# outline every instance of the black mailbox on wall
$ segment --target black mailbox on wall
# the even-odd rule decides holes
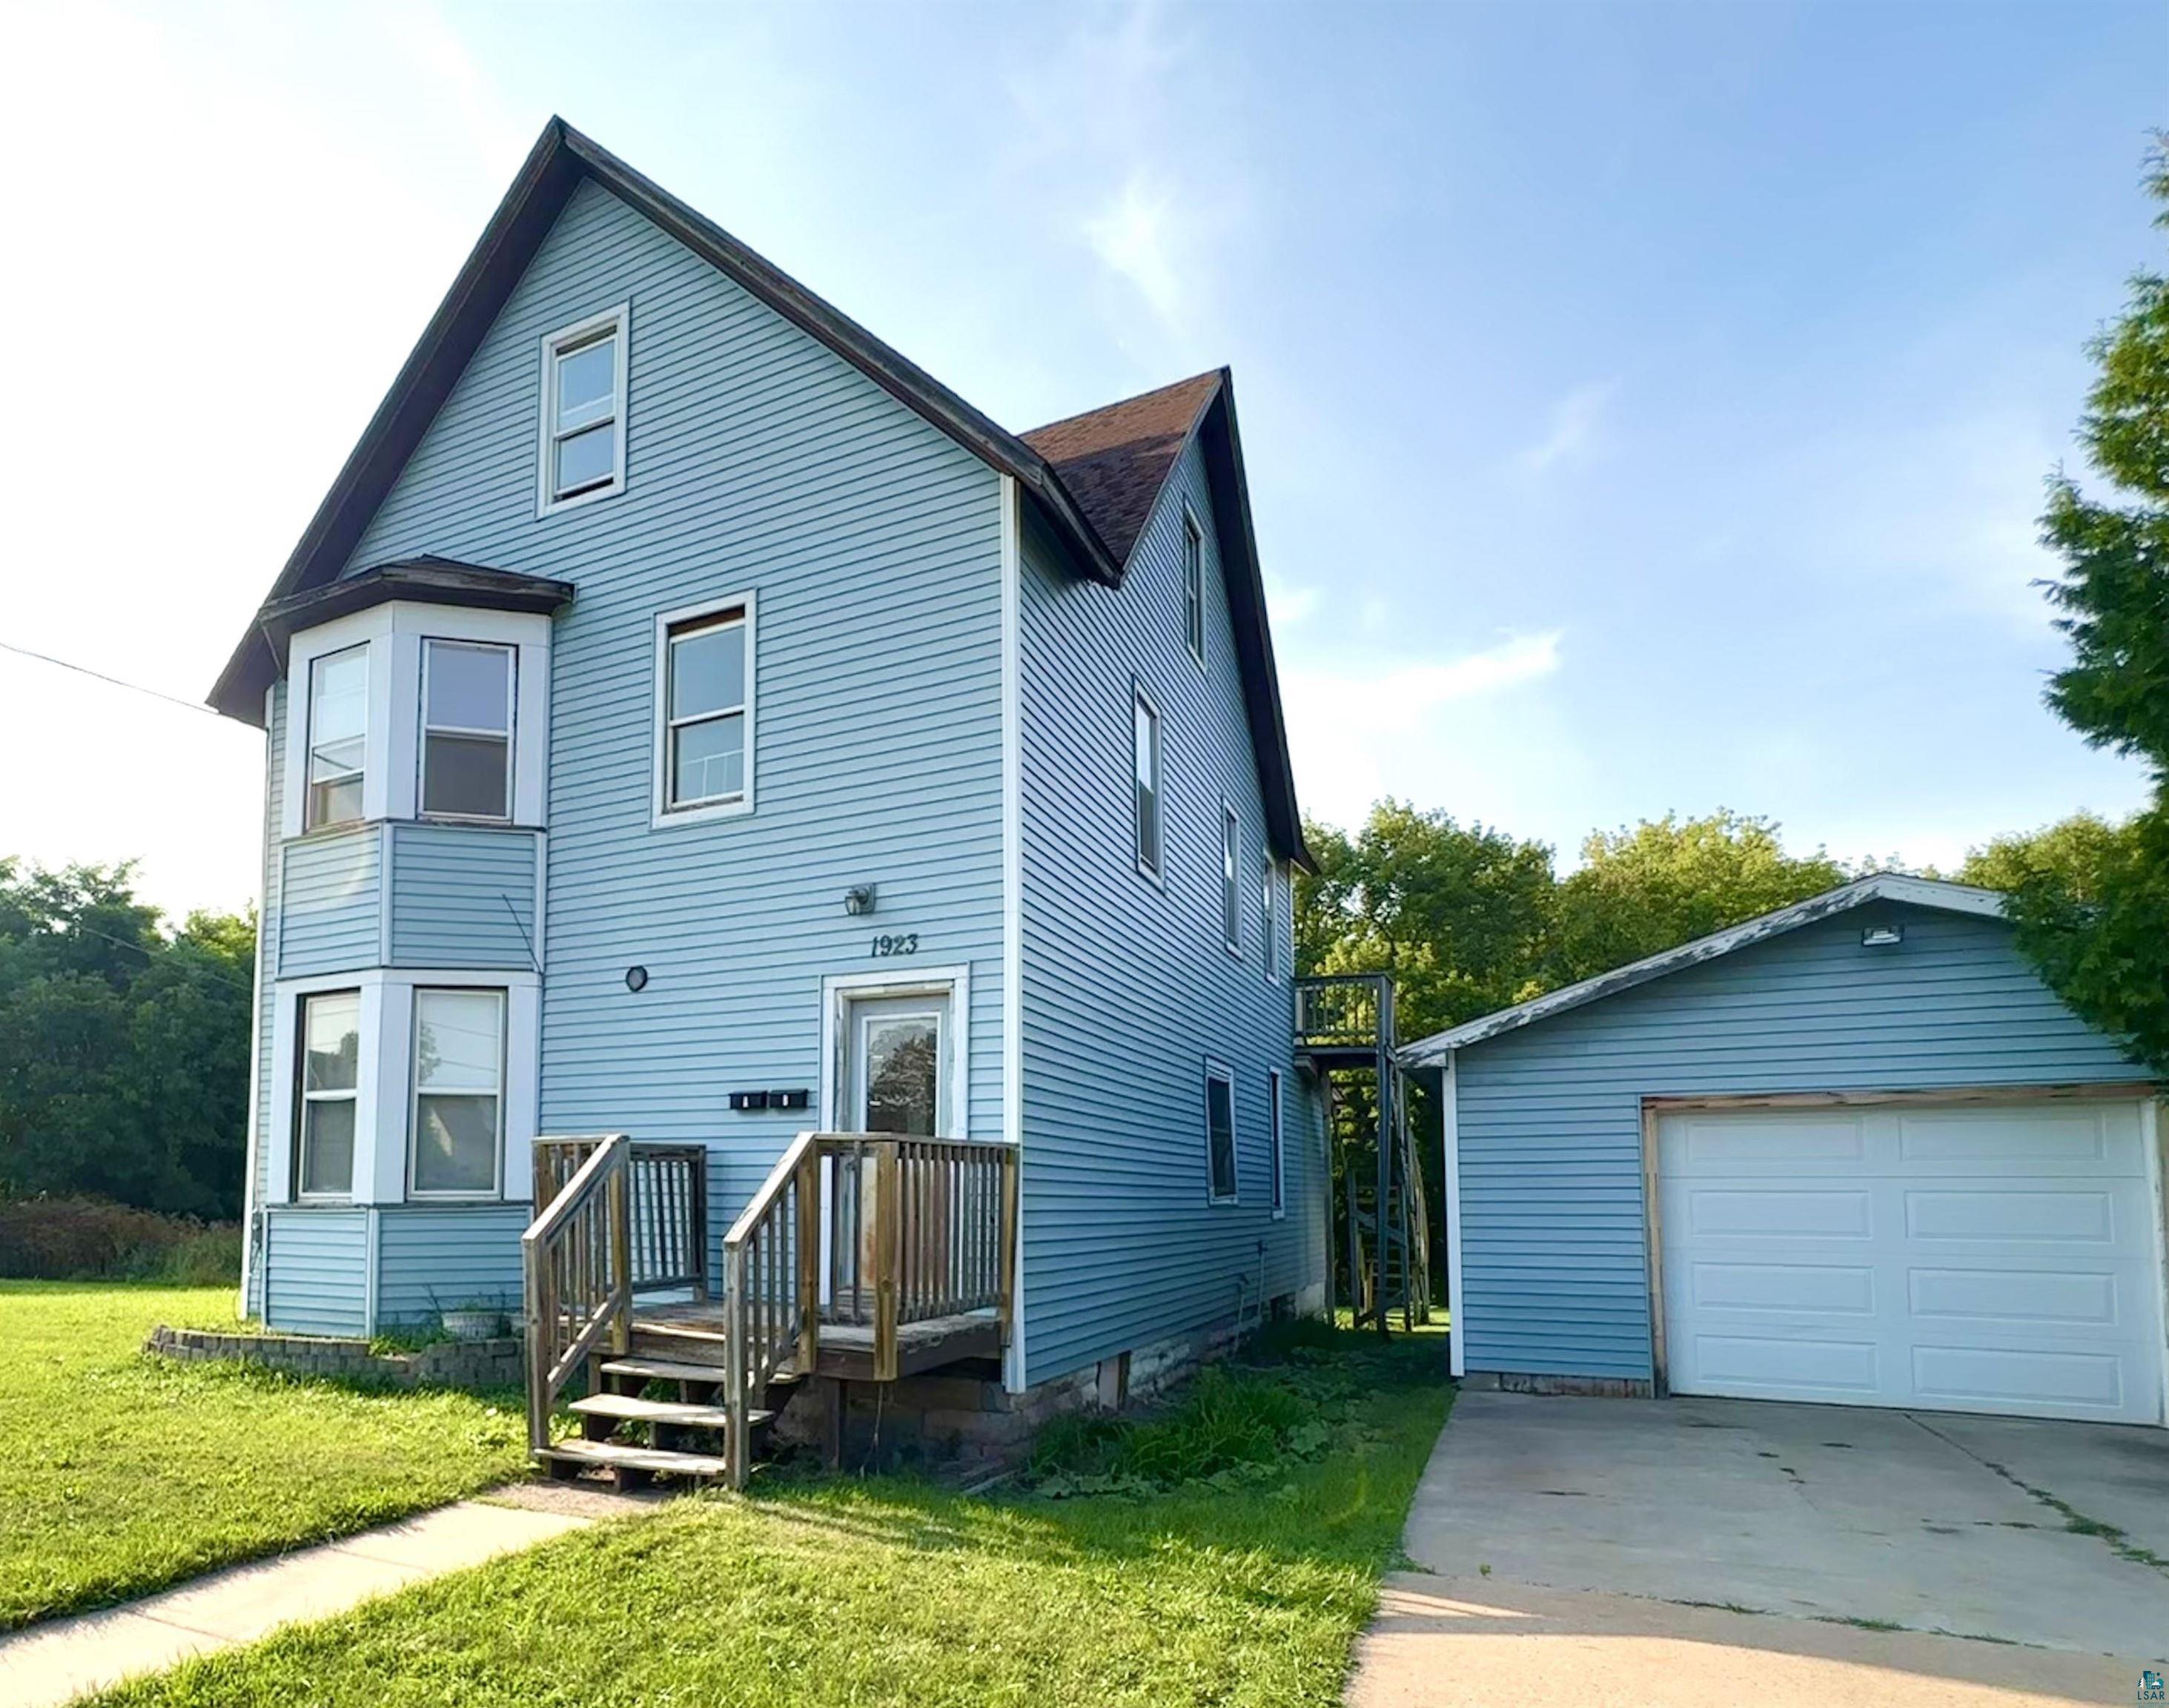
[[[783,1110],[802,1111],[808,1108],[809,1094],[807,1090],[801,1088],[793,1090],[774,1090],[767,1093],[768,1107]]]
[[[729,1108],[735,1112],[754,1111],[763,1109],[770,1106],[770,1094],[765,1091],[734,1091],[729,1093]]]

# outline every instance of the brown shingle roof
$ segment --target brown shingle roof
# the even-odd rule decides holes
[[[1118,563],[1126,563],[1160,490],[1196,422],[1223,382],[1223,371],[1217,370],[1023,433],[1024,442],[1047,459]]]

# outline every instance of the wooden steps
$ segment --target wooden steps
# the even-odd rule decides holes
[[[573,1401],[568,1409],[586,1417],[606,1417],[626,1421],[722,1430],[729,1427],[729,1412],[721,1406],[649,1400],[632,1395],[602,1393]],[[774,1417],[771,1411],[757,1409],[748,1412],[749,1428],[756,1428]]]
[[[726,1373],[720,1364],[683,1363],[656,1358],[630,1357],[610,1358],[599,1367],[605,1376],[632,1378],[646,1380],[698,1382],[721,1385]]]
[[[723,1456],[637,1446],[574,1438],[556,1442],[540,1455],[551,1463],[554,1473],[561,1465],[573,1473],[584,1468],[649,1475],[669,1474],[701,1479],[727,1477],[729,1464]]]

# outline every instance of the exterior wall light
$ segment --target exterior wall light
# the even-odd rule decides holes
[[[870,915],[875,911],[876,888],[872,883],[849,888],[845,894],[844,903],[846,914],[854,916]]]
[[[1862,931],[1862,942],[1864,947],[1890,947],[1900,944],[1903,939],[1903,926],[1895,925],[1869,926]]]

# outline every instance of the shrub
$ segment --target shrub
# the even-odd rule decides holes
[[[0,1277],[43,1279],[145,1279],[184,1285],[211,1285],[238,1281],[241,1257],[241,1230],[238,1224],[208,1224],[192,1218],[167,1215],[90,1197],[39,1197],[0,1202]]]

